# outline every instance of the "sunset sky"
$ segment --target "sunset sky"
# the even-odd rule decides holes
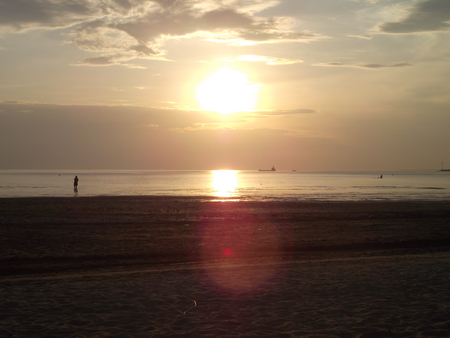
[[[440,169],[441,163],[450,168],[450,0],[195,0],[0,0],[0,169],[246,169],[271,168],[302,171]],[[209,78],[202,93],[197,87]],[[231,80],[219,74],[232,74]],[[231,108],[220,110],[231,102]]]

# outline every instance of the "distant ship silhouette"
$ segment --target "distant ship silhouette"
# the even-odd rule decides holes
[[[268,170],[261,169],[260,167],[259,171],[264,171],[275,172],[276,170],[274,166],[270,169]]]
[[[442,161],[442,163],[441,170],[438,171],[445,172],[450,172],[450,169],[444,169],[444,166]]]

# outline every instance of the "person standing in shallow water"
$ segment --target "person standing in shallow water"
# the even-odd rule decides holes
[[[77,190],[78,184],[78,178],[79,177],[75,176],[74,181],[74,190]]]

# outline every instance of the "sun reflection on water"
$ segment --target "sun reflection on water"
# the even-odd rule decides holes
[[[224,198],[237,197],[237,190],[238,186],[237,173],[239,171],[233,170],[211,170],[212,176],[212,182],[213,196],[220,198]]]

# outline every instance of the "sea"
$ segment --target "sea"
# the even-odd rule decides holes
[[[0,198],[13,197],[72,197],[95,196],[190,196],[219,201],[337,201],[450,201],[450,172],[442,172],[434,170],[415,171],[365,172],[323,172],[232,170],[193,170],[189,171],[171,170],[0,170]],[[74,189],[73,181],[76,175],[79,179],[78,189]]]

